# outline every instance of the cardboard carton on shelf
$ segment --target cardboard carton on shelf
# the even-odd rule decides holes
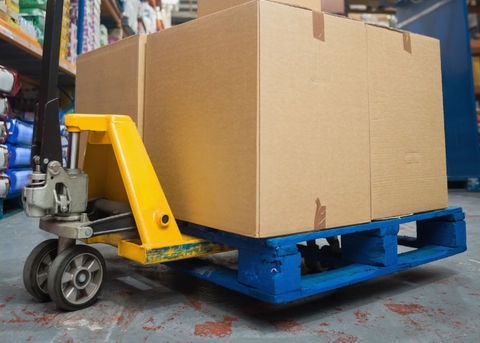
[[[371,220],[367,48],[366,30],[363,23],[310,10],[267,1],[252,1],[148,36],[146,80],[144,142],[163,189],[176,218],[252,237],[270,237],[367,222]]]
[[[140,134],[143,138],[144,87],[146,35],[136,35],[77,57],[76,96],[75,113],[96,114],[116,114],[129,115],[136,124]],[[82,166],[86,142],[86,133],[81,134],[81,146],[79,154],[79,165]]]

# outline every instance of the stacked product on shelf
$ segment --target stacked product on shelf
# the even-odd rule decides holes
[[[122,22],[123,27],[126,29],[129,35],[133,35],[138,33],[138,23],[140,0],[125,0],[124,3],[124,8]]]
[[[62,146],[62,161],[63,167],[67,167],[67,160],[68,140],[68,131],[65,125],[64,121],[66,113],[60,111],[59,115],[60,123],[61,142]]]
[[[20,22],[21,26],[30,33],[30,25],[34,27],[34,37],[38,40],[40,44],[43,44],[44,36],[45,21],[47,0],[19,0],[20,10],[19,15],[22,20]]]
[[[0,0],[0,19],[4,21],[7,21],[7,16],[6,11],[7,13],[7,8],[5,0]]]
[[[0,0],[0,18],[8,23],[12,26],[17,29],[19,28],[19,0]]]
[[[76,65],[77,55],[78,39],[77,41],[77,25],[72,21],[70,21],[69,36],[70,36],[69,41],[69,46],[67,60],[73,64]],[[72,13],[73,11],[69,12]]]
[[[6,173],[10,180],[10,189],[9,194],[13,193],[20,192],[28,182],[28,175],[31,174],[30,161],[31,146],[33,134],[33,125],[29,124],[18,119],[6,119],[8,134],[5,145],[8,147],[10,158]]]
[[[70,36],[69,32],[70,30],[70,0],[64,0],[63,7],[62,29],[61,38],[60,53],[60,57],[67,59],[67,58],[69,54],[69,44]]]
[[[103,46],[107,45],[108,43],[108,30],[105,25],[100,25],[100,45]]]
[[[100,15],[101,11],[101,0],[85,0],[84,5],[83,35],[82,48],[82,53],[88,52],[100,47],[101,45]],[[70,19],[73,24],[75,24],[75,32],[80,25],[78,22],[78,0],[72,0],[71,4]],[[76,61],[76,48],[78,43],[75,38],[74,44],[70,47],[71,58]],[[73,50],[73,45],[75,46],[75,53]]]
[[[16,95],[20,87],[20,84],[18,72],[0,66],[0,143],[3,145],[0,145],[0,198],[4,198],[10,193],[12,193],[12,182],[11,178],[12,173],[10,169],[14,164],[21,160],[21,153],[15,150],[11,154],[9,145],[4,143],[11,143],[11,139],[15,138],[15,132],[13,132],[15,128],[11,126],[9,118],[12,112],[7,97],[12,97]],[[16,175],[14,175],[15,180],[16,182]]]
[[[19,17],[20,29],[37,39],[40,44],[43,44],[44,38],[45,21],[47,0],[8,0],[6,1],[19,1]],[[69,54],[70,28],[70,0],[64,0],[63,9],[60,56],[66,60]]]

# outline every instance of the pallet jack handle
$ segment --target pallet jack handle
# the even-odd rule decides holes
[[[34,171],[45,173],[47,166],[50,161],[57,161],[61,163],[62,159],[62,150],[59,117],[59,101],[57,94],[60,49],[64,0],[48,0],[46,12],[45,35],[42,57],[41,78],[41,84],[39,98],[39,102],[36,107],[34,122],[32,147],[31,158],[31,166]]]

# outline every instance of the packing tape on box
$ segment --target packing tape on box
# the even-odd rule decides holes
[[[317,198],[315,202],[316,202],[316,210],[314,224],[314,230],[317,231],[321,230],[326,229],[326,206],[322,206],[319,198]]]
[[[411,54],[412,54],[412,50],[411,41],[410,32],[406,31],[403,31],[403,40],[404,50]]]
[[[325,24],[324,15],[322,12],[316,11],[312,11],[313,17],[313,34],[315,38],[323,42],[325,42]]]

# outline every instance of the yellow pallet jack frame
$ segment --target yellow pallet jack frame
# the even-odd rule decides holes
[[[82,132],[89,131],[83,169],[89,177],[88,198],[104,197],[113,201],[130,204],[138,230],[139,238],[135,239],[127,239],[121,234],[107,234],[82,240],[88,244],[103,243],[118,247],[118,255],[145,264],[151,264],[178,260],[233,250],[230,246],[213,242],[181,233],[169,205],[135,124],[129,116],[113,115],[94,115],[72,114],[65,117],[65,123],[69,132]]]

